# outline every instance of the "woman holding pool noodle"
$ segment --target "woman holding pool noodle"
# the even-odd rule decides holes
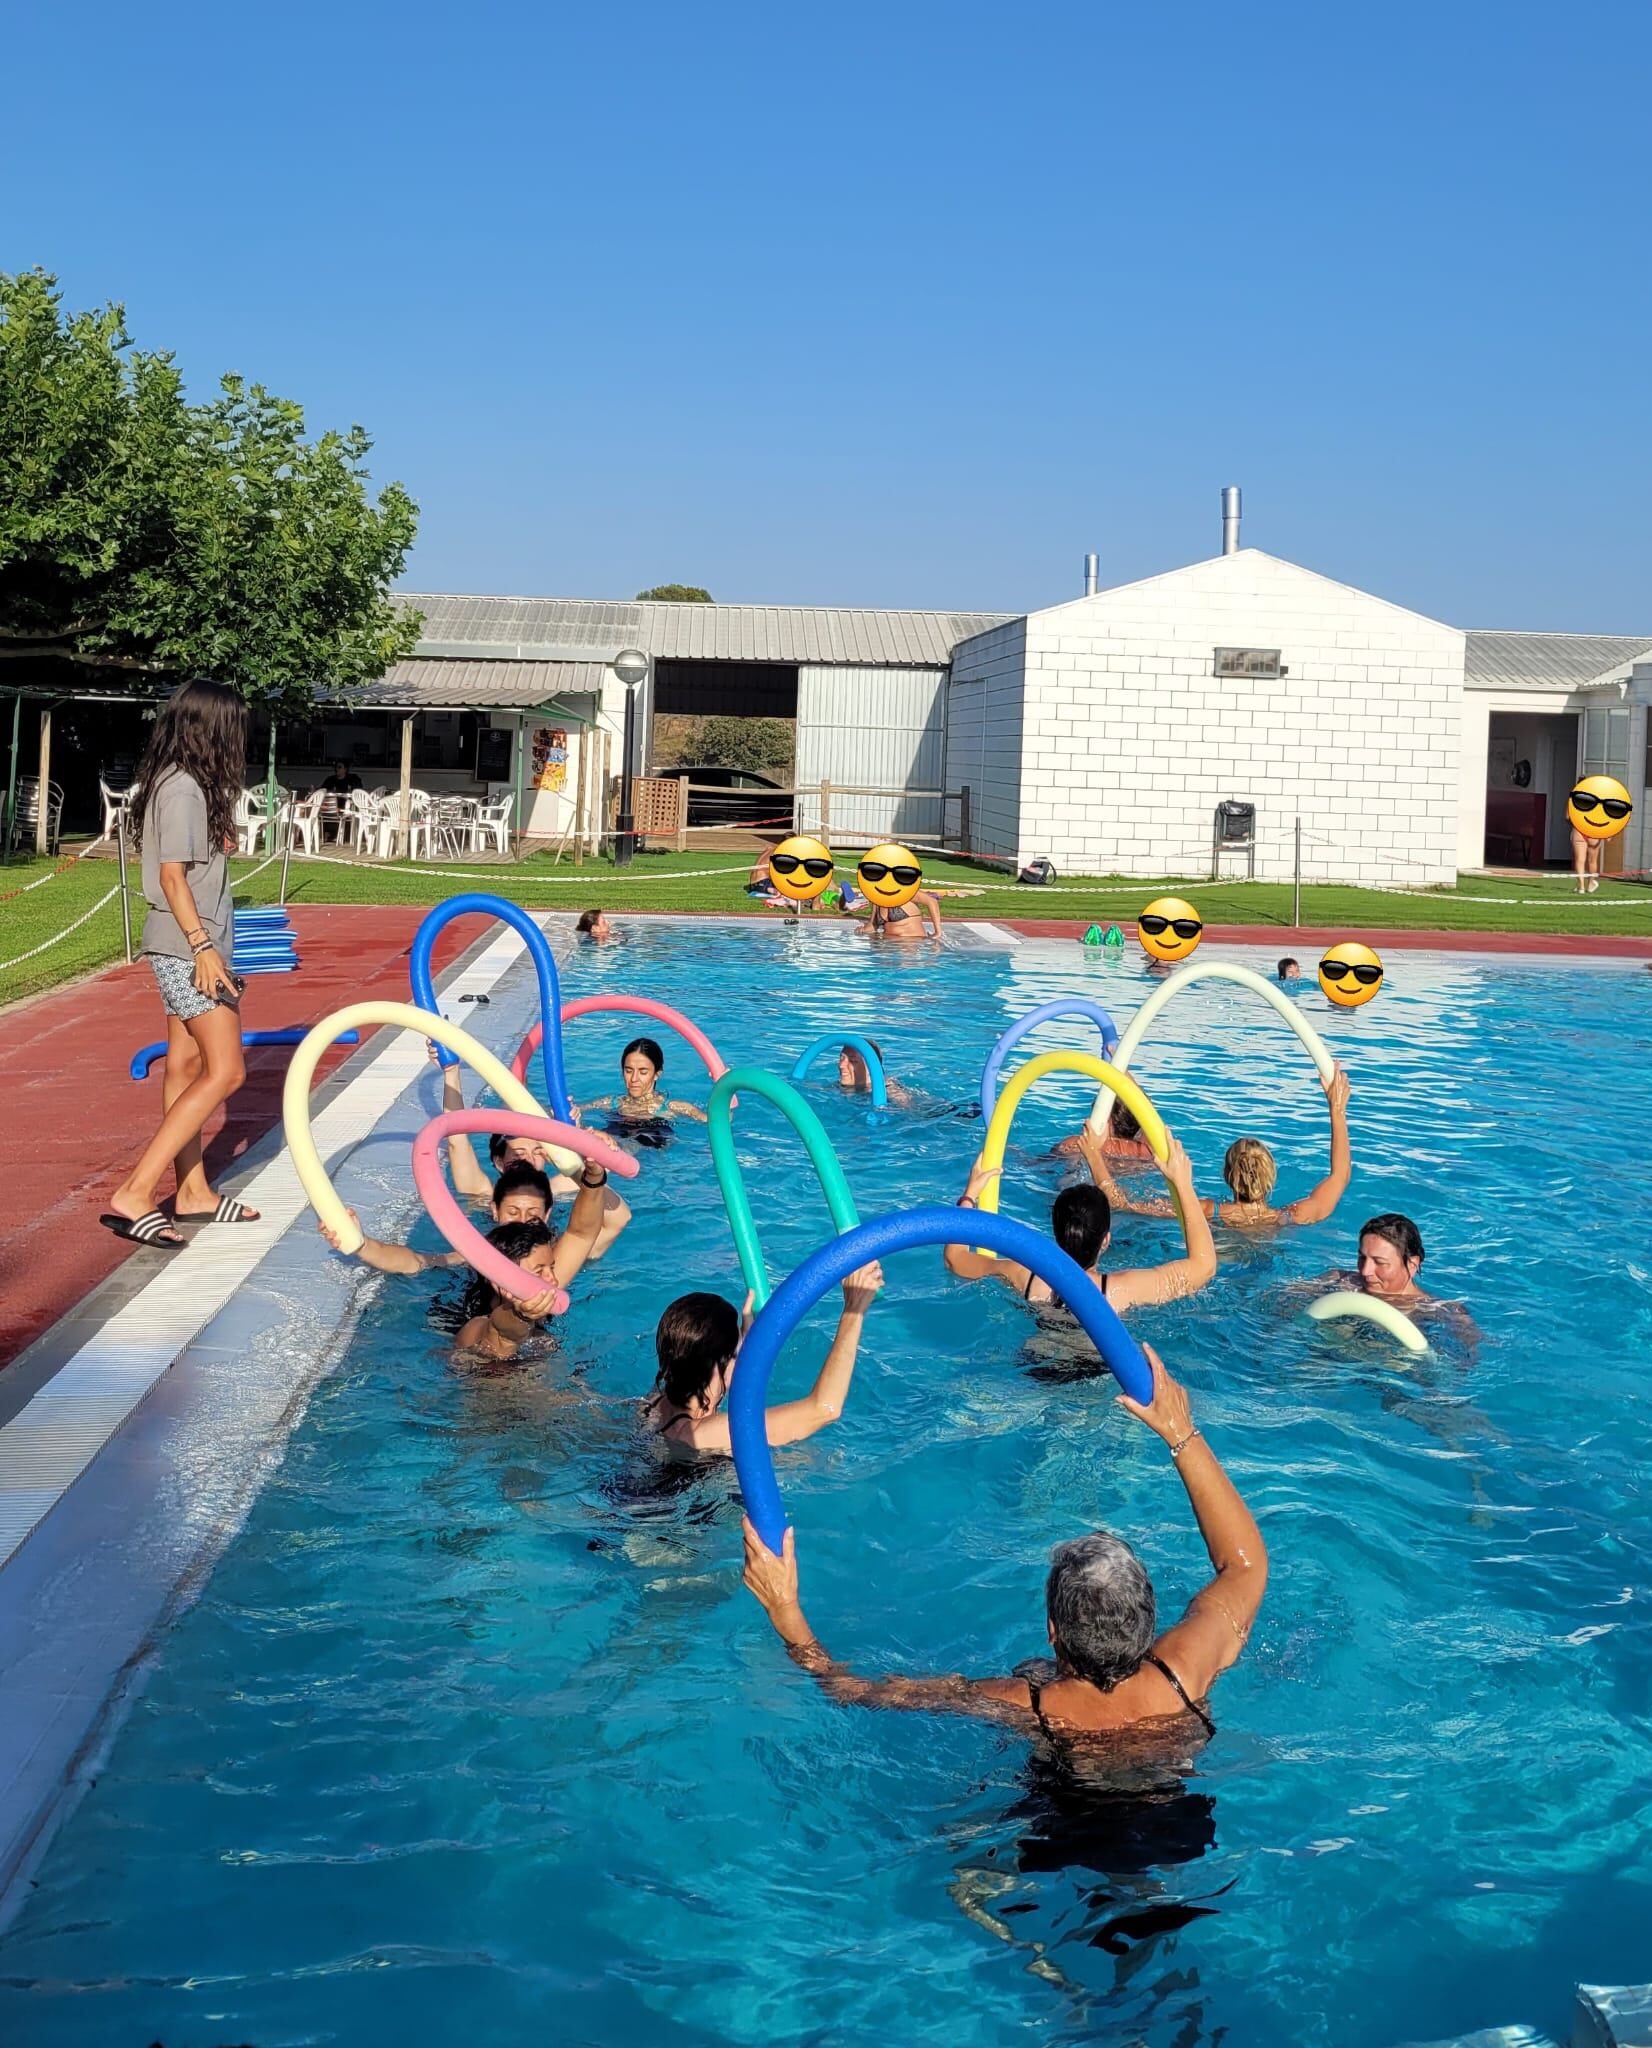
[[[1060,1746],[1085,1745],[1143,1725],[1162,1724],[1167,1738],[1202,1740],[1215,1731],[1203,1701],[1217,1676],[1238,1658],[1265,1591],[1268,1553],[1255,1521],[1192,1419],[1187,1397],[1156,1356],[1138,1346],[1076,1263],[1026,1226],[978,1211],[967,1218],[970,1241],[1036,1271],[1077,1316],[1123,1389],[1119,1403],[1165,1442],[1189,1497],[1214,1573],[1173,1627],[1159,1633],[1155,1594],[1141,1562],[1123,1539],[1102,1531],[1057,1546],[1046,1584],[1046,1624],[1054,1659],[1023,1665],[1008,1679],[862,1679],[830,1658],[803,1616],[792,1532],[786,1528],[763,1422],[768,1381],[781,1344],[819,1294],[864,1262],[910,1248],[954,1242],[963,1225],[956,1209],[931,1206],[861,1224],[810,1255],[774,1295],[747,1337],[728,1403],[734,1456],[747,1506],[744,1577],[793,1657],[844,1703],[973,1714],[1008,1723]]]

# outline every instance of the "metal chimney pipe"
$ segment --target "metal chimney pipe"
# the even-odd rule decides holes
[[[1222,519],[1222,554],[1227,555],[1240,551],[1241,489],[1237,486],[1226,486],[1221,491]]]
[[[1084,594],[1088,596],[1096,594],[1099,586],[1099,555],[1094,552],[1086,553],[1084,567]]]

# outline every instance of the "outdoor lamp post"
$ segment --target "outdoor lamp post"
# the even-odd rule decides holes
[[[633,786],[637,690],[649,674],[649,657],[639,649],[625,649],[614,658],[611,668],[626,689],[619,813],[616,822],[615,865],[629,865],[633,859],[636,837],[633,810]]]

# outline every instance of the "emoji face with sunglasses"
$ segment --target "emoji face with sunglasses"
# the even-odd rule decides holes
[[[1160,898],[1148,905],[1138,916],[1136,923],[1137,935],[1144,950],[1154,959],[1175,964],[1188,959],[1199,944],[1204,928],[1196,909],[1181,898]]]
[[[1342,1007],[1357,1007],[1371,1000],[1379,990],[1383,979],[1383,968],[1379,956],[1371,949],[1357,942],[1342,942],[1330,948],[1319,963],[1318,976],[1320,988],[1331,1002]]]
[[[890,842],[870,849],[860,860],[857,870],[857,885],[874,907],[888,910],[905,905],[915,896],[922,883],[922,869],[915,856],[905,847]]]
[[[790,837],[775,848],[769,859],[770,880],[776,892],[796,902],[813,901],[822,895],[833,879],[834,861],[829,849],[819,841],[805,837]]]
[[[1624,830],[1632,813],[1633,806],[1628,790],[1618,781],[1608,776],[1598,775],[1583,778],[1571,789],[1566,813],[1572,826],[1589,839],[1602,841],[1615,837]]]

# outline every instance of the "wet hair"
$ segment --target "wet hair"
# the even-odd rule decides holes
[[[1140,1125],[1138,1119],[1122,1100],[1116,1098],[1109,1113],[1108,1128],[1110,1135],[1122,1140],[1134,1140],[1140,1136]]]
[[[1388,1212],[1369,1220],[1360,1228],[1359,1240],[1368,1235],[1375,1235],[1390,1245],[1408,1262],[1414,1258],[1420,1267],[1426,1255],[1420,1231],[1411,1219],[1397,1212]]]
[[[673,1406],[683,1410],[706,1392],[717,1369],[733,1357],[740,1341],[740,1315],[723,1296],[708,1292],[692,1292],[673,1301],[660,1317],[655,1338],[657,1361],[656,1387]]]
[[[1294,969],[1300,974],[1300,961],[1293,956],[1285,956],[1280,958],[1277,964],[1277,977],[1281,980],[1285,979],[1289,969]]]
[[[580,915],[576,925],[576,933],[589,936],[605,914],[601,909],[588,909]]]
[[[528,1160],[516,1160],[504,1167],[495,1183],[492,1193],[492,1204],[496,1209],[510,1194],[527,1191],[542,1196],[548,1213],[552,1203],[551,1183],[547,1174]]]
[[[1087,1271],[1093,1267],[1109,1234],[1111,1223],[1111,1206],[1107,1196],[1099,1189],[1087,1183],[1062,1190],[1055,1199],[1052,1209],[1052,1224],[1056,1243]]]
[[[663,1071],[665,1062],[663,1051],[658,1042],[646,1037],[638,1037],[626,1045],[622,1051],[620,1063],[622,1071],[626,1060],[634,1053],[640,1053],[649,1060],[656,1070],[656,1079]]]
[[[511,1141],[505,1134],[495,1133],[489,1139],[488,1148],[490,1160],[497,1171],[502,1172],[505,1166],[507,1149]]]
[[[1224,1161],[1224,1179],[1238,1201],[1245,1202],[1265,1202],[1272,1191],[1277,1179],[1277,1164],[1270,1150],[1262,1141],[1249,1137],[1236,1140],[1227,1150]]]
[[[1156,1600],[1152,1584],[1141,1561],[1127,1542],[1104,1531],[1060,1544],[1053,1550],[1046,1585],[1046,1607],[1057,1651],[1076,1674],[1106,1692],[1138,1671],[1157,1634]]]
[[[171,695],[160,710],[137,770],[128,805],[135,847],[141,847],[146,810],[163,778],[175,771],[194,779],[206,804],[209,842],[215,852],[234,831],[235,806],[246,778],[247,713],[244,701],[235,690],[214,681],[189,681]]]
[[[555,1234],[542,1222],[513,1222],[494,1226],[486,1235],[487,1243],[513,1262],[519,1262],[535,1249],[556,1243]],[[500,1291],[482,1275],[473,1273],[462,1302],[462,1314],[465,1320],[490,1313],[501,1298]]]

